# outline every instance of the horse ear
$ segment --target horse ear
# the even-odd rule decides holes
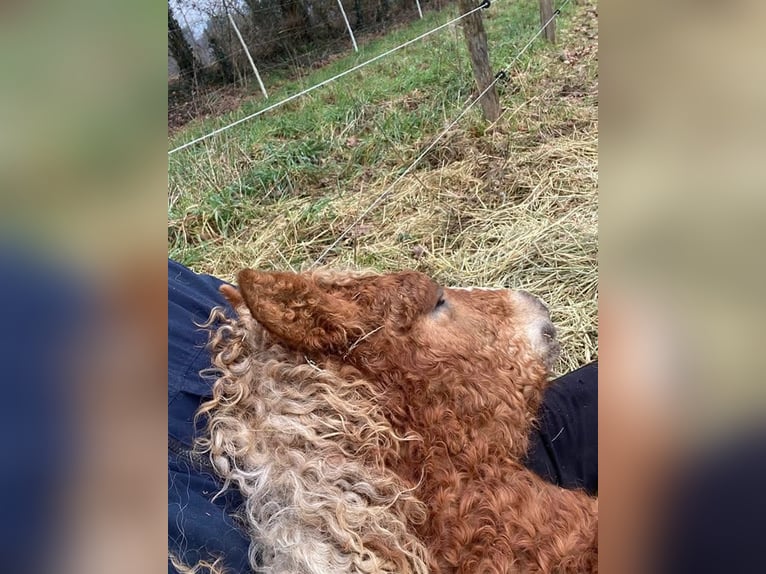
[[[224,284],[219,287],[219,291],[229,303],[233,309],[237,309],[242,306],[246,306],[244,300],[239,290],[233,286],[226,284]]]
[[[277,339],[288,347],[305,351],[342,352],[348,348],[349,340],[364,331],[359,321],[359,310],[356,304],[332,294],[318,286],[310,275],[280,272],[263,272],[247,269],[239,272],[238,279],[241,296],[254,318]]]

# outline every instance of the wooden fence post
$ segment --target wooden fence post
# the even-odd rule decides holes
[[[539,0],[541,25],[545,25],[546,22],[549,22],[544,30],[544,35],[547,40],[552,43],[556,43],[556,23],[555,19],[551,20],[554,14],[553,5],[552,0]]]
[[[485,90],[494,80],[494,75],[489,60],[487,38],[480,10],[463,19],[462,25],[465,39],[469,50],[473,70],[479,93]],[[499,98],[493,85],[483,97],[480,102],[486,120],[492,122],[496,121],[500,114]],[[470,0],[459,0],[458,4],[461,13],[466,13],[475,8]]]

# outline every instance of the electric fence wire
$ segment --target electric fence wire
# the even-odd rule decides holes
[[[219,128],[170,150],[168,156],[201,142],[290,102],[331,83],[366,66],[392,54],[437,32],[463,19],[476,12],[487,8],[490,4],[489,0],[485,0],[481,5],[437,27],[363,62],[312,86],[275,103],[265,108]]]

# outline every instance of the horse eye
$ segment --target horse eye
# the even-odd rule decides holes
[[[441,307],[446,304],[446,300],[445,302],[443,290],[440,290],[438,298],[435,306],[435,310],[440,308]]]

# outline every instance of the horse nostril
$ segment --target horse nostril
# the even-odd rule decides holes
[[[544,337],[550,340],[554,340],[556,336],[556,332],[555,328],[552,323],[548,322],[543,325],[542,329],[542,333]]]

